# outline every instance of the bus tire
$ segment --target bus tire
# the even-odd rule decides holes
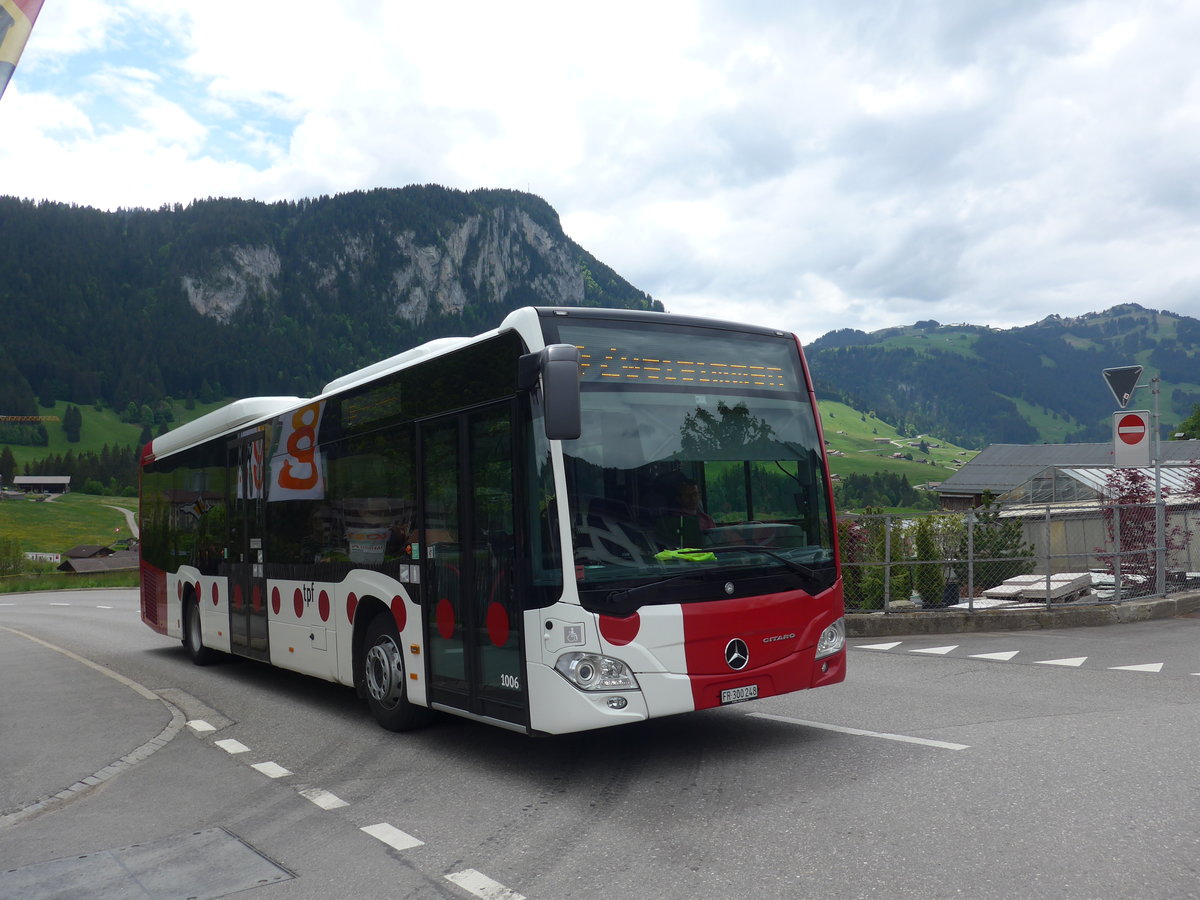
[[[368,625],[362,658],[361,682],[364,686],[368,705],[376,721],[385,729],[396,732],[409,730],[426,723],[428,711],[408,701],[403,657],[398,633],[391,613],[380,613],[374,617]]]
[[[199,606],[193,599],[186,602],[184,613],[184,629],[183,644],[195,665],[201,666],[208,665],[215,661],[218,655],[217,651],[204,646],[203,642]]]

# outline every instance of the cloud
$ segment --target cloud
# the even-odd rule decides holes
[[[1200,77],[1192,61],[1200,38],[1200,11],[1184,4],[1131,5],[1113,0],[1020,0],[993,5],[934,0],[732,4],[693,0],[583,8],[557,2],[433,5],[216,0],[200,5],[179,0],[58,0],[47,5],[0,108],[0,169],[23,174],[6,192],[113,208],[229,195],[271,200],[411,183],[531,189],[556,207],[570,236],[674,311],[783,322],[809,339],[837,327],[878,328],[927,318],[1004,325],[1084,312],[1127,300],[1200,316],[1195,215],[1200,196]]]

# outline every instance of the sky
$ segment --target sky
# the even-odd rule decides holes
[[[214,196],[272,201],[412,184],[527,190],[553,205],[569,237],[673,312],[784,327],[809,340],[841,327],[868,331],[925,320],[1009,327],[1102,310],[1127,301],[1200,318],[1200,4],[1186,0],[909,0],[664,0],[603,3],[256,0],[47,0],[0,106],[0,194],[110,209],[161,206]]]

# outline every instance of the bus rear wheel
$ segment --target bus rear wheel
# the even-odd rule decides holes
[[[216,660],[218,654],[215,650],[205,647],[203,643],[199,605],[193,600],[189,600],[186,604],[184,612],[184,630],[183,643],[194,664],[202,666],[210,664]]]
[[[368,626],[362,663],[362,682],[365,686],[368,705],[377,722],[385,729],[398,732],[418,727],[427,721],[427,711],[408,701],[403,658],[398,634],[393,620],[389,613],[376,615]]]

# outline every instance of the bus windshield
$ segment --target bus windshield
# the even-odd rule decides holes
[[[589,593],[637,592],[639,602],[678,602],[688,591],[636,591],[666,581],[694,583],[772,569],[780,585],[816,593],[833,584],[836,573],[823,461],[814,412],[804,388],[798,352],[791,336],[701,329],[686,333],[623,325],[616,328],[581,323],[560,329],[561,339],[581,348],[583,428],[579,439],[563,443],[571,511],[576,578],[586,604]]]

